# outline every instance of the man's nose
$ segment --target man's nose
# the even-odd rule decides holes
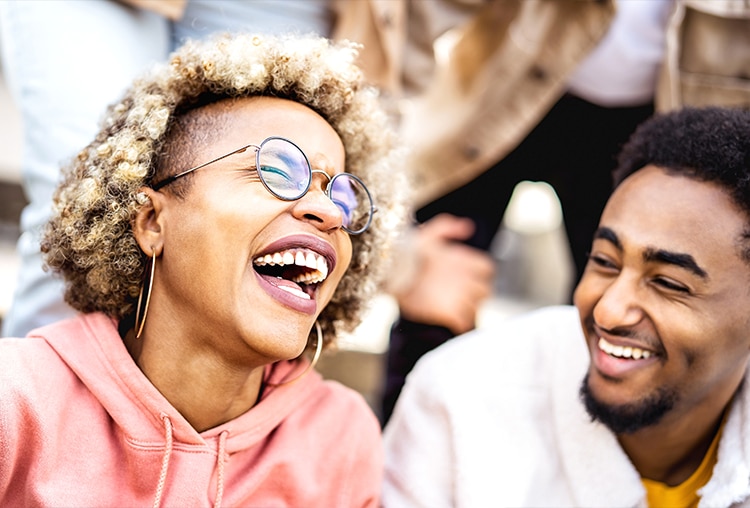
[[[603,328],[612,330],[617,328],[634,326],[640,322],[644,314],[642,306],[643,300],[638,277],[625,271],[620,273],[604,290],[601,296],[594,306],[593,315],[595,322]]]

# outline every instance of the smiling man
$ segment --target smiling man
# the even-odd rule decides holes
[[[654,117],[640,127],[622,151],[615,175],[615,189],[600,219],[586,270],[574,294],[575,307],[546,308],[508,321],[499,329],[476,331],[442,347],[422,360],[409,379],[385,433],[387,460],[384,506],[617,506],[750,506],[750,393],[745,381],[750,355],[750,112],[715,108],[689,109]]]

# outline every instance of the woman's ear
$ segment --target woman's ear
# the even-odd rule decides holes
[[[156,254],[158,256],[162,250],[164,241],[163,236],[164,229],[162,212],[164,208],[166,200],[165,195],[148,187],[142,187],[139,191],[139,199],[141,206],[136,214],[133,225],[133,230],[134,236],[142,251],[149,256]]]

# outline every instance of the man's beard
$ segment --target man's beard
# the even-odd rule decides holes
[[[639,430],[657,423],[673,408],[677,399],[677,394],[673,391],[661,388],[644,400],[622,405],[610,405],[597,400],[591,392],[588,382],[588,373],[582,383],[579,394],[592,421],[598,421],[607,427],[616,434],[626,433],[633,433]]]

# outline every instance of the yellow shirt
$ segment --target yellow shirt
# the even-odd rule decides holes
[[[707,483],[711,477],[713,468],[717,461],[718,453],[718,445],[722,431],[724,421],[714,438],[701,463],[694,473],[687,480],[676,486],[670,487],[664,483],[643,478],[641,479],[647,493],[648,507],[653,508],[697,508],[700,498],[697,491]]]

